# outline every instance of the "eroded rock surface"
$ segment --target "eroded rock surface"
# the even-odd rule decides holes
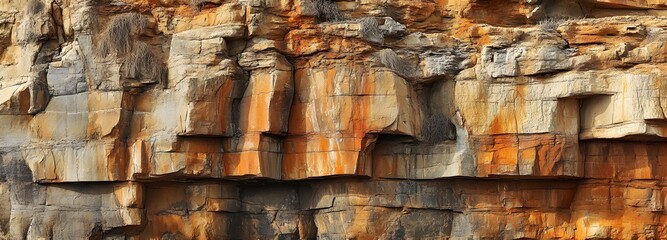
[[[566,0],[558,1],[480,0],[421,1],[353,0],[159,0],[9,0],[0,2],[0,239],[576,239],[667,239],[667,232],[667,46],[667,1]]]

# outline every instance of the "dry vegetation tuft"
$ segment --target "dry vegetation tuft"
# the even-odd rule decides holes
[[[397,54],[391,49],[383,49],[378,52],[378,58],[381,63],[386,67],[392,69],[396,73],[405,77],[411,76],[413,70],[409,63],[404,60]]]
[[[358,20],[360,24],[360,31],[363,38],[370,39],[378,39],[383,37],[383,33],[381,29],[380,30],[379,25],[377,21],[374,17],[366,17]]]
[[[113,17],[105,29],[101,34],[98,45],[99,49],[99,54],[104,57],[105,57],[111,54],[113,55],[120,56],[128,53],[131,49],[131,36],[134,34],[139,32],[145,28],[147,24],[147,19],[139,13],[125,13]]]
[[[317,18],[321,21],[331,22],[335,22],[342,21],[346,19],[345,15],[341,12],[334,0],[314,0],[313,2],[316,13]]]
[[[437,143],[456,138],[455,133],[455,127],[444,115],[440,114],[432,114],[425,119],[422,128],[422,132],[426,141],[430,143]]]
[[[126,78],[130,79],[134,79],[147,84],[145,80],[149,80],[148,83],[152,83],[156,82],[166,84],[166,79],[167,71],[160,59],[150,48],[148,44],[138,40],[133,37],[141,33],[147,25],[147,19],[139,13],[125,13],[112,17],[105,29],[100,34],[98,45],[98,57],[104,58],[111,57],[122,61],[123,71]]]
[[[564,23],[566,21],[563,19],[551,17],[549,17],[544,19],[543,19],[538,22],[538,26],[541,30],[546,31],[556,31],[560,25]]]
[[[123,65],[127,78],[131,78],[139,80],[148,79],[154,80],[155,82],[164,83],[166,76],[166,70],[159,57],[154,54],[146,43],[142,42],[136,42],[132,51],[126,57]]]

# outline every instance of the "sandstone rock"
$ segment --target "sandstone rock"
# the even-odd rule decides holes
[[[651,0],[643,2],[632,1],[620,0],[592,0],[588,1],[594,4],[607,7],[630,8],[653,8],[658,9],[667,7],[667,2],[660,0]]]
[[[33,114],[39,112],[47,105],[49,96],[48,91],[42,82],[33,81],[31,82],[4,88],[0,90],[0,114],[6,115]]]
[[[666,1],[567,0],[563,1],[477,0],[437,1],[212,0],[206,1],[163,0],[65,1],[30,0],[0,2],[0,239],[641,239],[667,239],[665,212],[667,170],[665,65],[667,60]],[[134,32],[131,25],[119,27],[117,32],[103,32],[110,20],[124,13],[140,13],[147,26]],[[112,57],[99,55],[104,33],[110,41],[126,41],[131,51],[119,51]],[[143,76],[140,69],[165,69],[164,79]],[[149,57],[133,66],[130,57]]]
[[[399,37],[404,34],[406,30],[406,26],[396,21],[390,17],[387,17],[383,18],[384,22],[378,28],[382,30],[383,30],[384,34],[390,36]]]

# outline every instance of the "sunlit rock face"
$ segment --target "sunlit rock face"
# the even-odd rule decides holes
[[[0,239],[666,239],[667,230],[667,26],[667,1],[575,0],[548,1],[498,0],[339,0],[112,0],[0,0]]]

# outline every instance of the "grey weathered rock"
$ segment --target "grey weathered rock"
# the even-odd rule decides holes
[[[667,59],[665,1],[577,0],[553,1],[328,1],[215,0],[199,1],[169,0],[151,1],[32,0],[0,2],[0,239],[558,239],[667,239],[664,212],[667,151],[665,63]]]

